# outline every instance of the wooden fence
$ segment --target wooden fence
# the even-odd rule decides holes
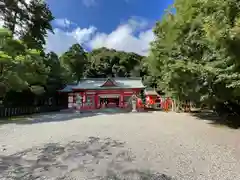
[[[46,112],[59,111],[65,108],[64,106],[38,106],[36,107],[33,106],[29,107],[0,107],[0,118],[3,118],[16,116],[32,114],[37,113],[42,113]]]

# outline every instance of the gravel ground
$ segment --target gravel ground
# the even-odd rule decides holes
[[[58,180],[62,179],[71,180],[96,179],[109,180],[107,179],[120,180],[126,179],[133,180],[137,179],[168,180],[176,179],[183,180],[240,180],[240,131],[222,127],[216,127],[212,125],[207,121],[199,120],[186,114],[181,114],[158,112],[142,113],[116,114],[112,113],[102,114],[94,114],[94,113],[82,115],[71,113],[60,113],[53,115],[43,115],[36,117],[32,123],[26,122],[19,124],[8,124],[0,126],[0,180],[19,179]]]

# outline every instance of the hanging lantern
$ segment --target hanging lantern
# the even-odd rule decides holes
[[[154,105],[154,103],[153,99],[150,99],[149,103],[152,105],[153,103]]]
[[[142,107],[143,105],[142,99],[140,98],[139,97],[137,103],[138,107]]]

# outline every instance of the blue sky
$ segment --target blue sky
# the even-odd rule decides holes
[[[95,48],[104,47],[131,52],[135,52],[139,54],[146,54],[149,48],[149,44],[154,38],[152,31],[152,29],[156,21],[160,19],[164,12],[173,2],[173,0],[97,0],[46,0],[52,12],[56,19],[52,22],[55,34],[48,33],[46,50],[50,51],[54,51],[60,54],[67,50],[73,43],[80,43],[87,51]]]

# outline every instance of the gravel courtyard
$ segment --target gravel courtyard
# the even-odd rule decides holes
[[[81,115],[73,113],[58,113],[54,115],[43,115],[36,117],[33,122],[25,122],[21,124],[10,124],[0,125],[0,180],[18,179],[23,180],[29,179],[48,180],[82,180],[86,179],[97,180],[121,180],[125,179],[130,180],[140,179],[145,180],[170,180],[174,179],[179,180],[240,180],[240,130],[235,130],[224,127],[218,127],[214,126],[208,121],[200,120],[187,114],[181,114],[158,112],[150,113],[126,113],[113,114],[115,113]]]

